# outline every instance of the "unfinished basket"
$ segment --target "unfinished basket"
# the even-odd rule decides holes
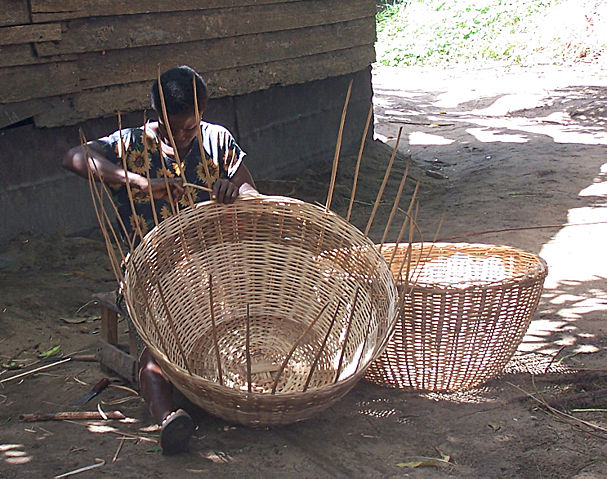
[[[394,279],[385,261],[371,242],[358,230],[330,211],[291,198],[264,197],[239,199],[232,206],[209,202],[197,204],[165,220],[148,234],[127,260],[124,287],[126,303],[137,330],[169,379],[195,404],[224,419],[248,425],[278,425],[305,419],[333,403],[349,391],[383,350],[396,320],[397,291]]]
[[[406,257],[407,245],[399,245],[394,255],[395,244],[384,245],[381,252],[388,262],[394,257],[391,266],[392,273],[404,279],[409,265],[409,281],[397,282],[400,287],[413,287],[410,295],[405,296],[405,303],[391,339],[384,353],[369,368],[366,378],[374,382],[396,388],[436,391],[452,391],[465,390],[481,384],[500,372],[520,344],[538,304],[547,270],[545,262],[536,255],[508,247],[477,244],[439,244],[412,244],[411,249],[411,261]]]

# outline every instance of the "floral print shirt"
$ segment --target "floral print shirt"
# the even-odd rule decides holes
[[[162,152],[160,139],[149,127],[145,127],[145,149],[144,145],[144,127],[124,129],[97,140],[108,160],[121,166],[125,158],[128,170],[150,178],[179,177],[184,170],[186,182],[210,188],[219,177],[231,178],[235,174],[246,154],[238,145],[227,129],[222,126],[201,121],[201,127],[204,155],[200,154],[198,138],[194,138],[190,152],[184,158],[180,158],[180,163]],[[147,191],[132,190],[136,214],[132,211],[126,186],[115,186],[111,188],[113,199],[124,227],[120,226],[120,230],[126,229],[125,233],[131,238],[135,238],[138,223],[143,236],[155,226],[153,208],[155,208],[157,218],[160,222],[173,214],[173,208],[169,202],[164,200],[154,200],[152,205]],[[210,200],[209,192],[186,186],[184,195],[175,206],[176,209],[190,206],[190,198],[195,202]],[[124,147],[124,155],[120,154]]]

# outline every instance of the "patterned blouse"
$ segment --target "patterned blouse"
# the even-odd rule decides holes
[[[181,163],[163,153],[160,147],[160,139],[150,128],[146,127],[145,153],[143,137],[144,127],[122,129],[122,143],[120,139],[120,130],[97,140],[108,160],[116,164],[122,165],[121,142],[124,146],[126,163],[129,171],[145,176],[149,173],[150,178],[179,177],[184,169],[186,182],[211,188],[214,182],[220,177],[231,178],[237,171],[246,154],[237,144],[230,132],[222,126],[201,121],[202,138],[204,157],[200,153],[198,139],[194,138],[190,152],[184,158],[180,158]],[[154,226],[153,206],[159,222],[173,214],[171,203],[164,200],[154,200],[152,205],[147,191],[132,190],[136,215],[133,214],[128,197],[126,186],[112,186],[113,199],[129,237],[134,238],[137,233],[137,222],[144,237]],[[188,186],[175,208],[183,208],[190,205],[190,195],[194,202],[209,200],[209,193]],[[211,179],[207,180],[207,171]]]

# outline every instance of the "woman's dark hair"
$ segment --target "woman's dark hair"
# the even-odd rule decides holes
[[[160,79],[166,106],[167,114],[174,114],[189,113],[194,111],[194,91],[192,78],[196,78],[196,89],[198,105],[201,110],[206,108],[208,97],[207,88],[206,84],[200,75],[190,67],[184,65],[170,69],[161,74]],[[151,107],[160,115],[162,111],[162,106],[157,79],[152,86],[151,95]]]

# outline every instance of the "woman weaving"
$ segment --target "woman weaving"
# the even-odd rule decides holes
[[[161,89],[155,81],[151,93],[151,105],[159,120],[136,128],[127,128],[107,136],[70,149],[62,160],[63,167],[87,179],[90,167],[96,181],[110,185],[113,199],[125,228],[124,234],[129,242],[136,242],[154,227],[155,221],[162,221],[173,214],[176,201],[182,206],[211,199],[223,203],[231,203],[240,195],[256,192],[252,176],[243,161],[246,156],[227,129],[221,126],[198,120],[207,107],[208,95],[206,85],[198,73],[185,65],[167,71],[160,76]],[[182,409],[174,410],[173,387],[140,340],[139,389],[155,421],[161,426],[160,443],[164,454],[173,454],[187,450],[194,426],[191,416]],[[161,91],[171,133],[163,121]],[[127,183],[133,195],[135,213],[130,206]],[[198,137],[200,130],[204,154],[200,152]],[[176,155],[170,138],[171,134],[177,151]],[[123,167],[122,158],[126,159],[127,171]],[[193,108],[197,97],[198,112]],[[153,203],[149,200],[150,192],[154,199]],[[193,188],[189,183],[205,189]]]

